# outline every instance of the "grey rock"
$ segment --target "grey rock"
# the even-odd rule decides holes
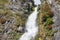
[[[60,32],[58,32],[54,34],[54,40],[60,40]]]

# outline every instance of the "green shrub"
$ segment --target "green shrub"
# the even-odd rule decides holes
[[[53,23],[52,18],[47,18],[45,24],[46,25],[52,24]]]

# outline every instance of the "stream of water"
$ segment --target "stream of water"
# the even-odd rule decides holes
[[[34,40],[36,35],[37,35],[38,31],[38,25],[37,27],[36,22],[38,11],[37,13],[38,5],[39,4],[41,3],[40,0],[34,0],[36,6],[37,5],[37,7],[35,7],[35,9],[31,15],[30,13],[30,17],[29,15],[27,22],[26,23],[26,32],[18,39],[21,40]]]

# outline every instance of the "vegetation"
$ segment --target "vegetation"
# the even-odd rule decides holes
[[[50,8],[48,3],[46,2],[44,3],[43,3],[40,5],[39,6],[38,12],[39,12],[37,20],[38,25],[39,29],[39,31],[38,35],[39,35],[37,39],[42,40],[46,40],[44,39],[48,40],[52,40],[52,36],[53,34],[52,29],[52,25],[53,23],[52,18],[54,15]]]
[[[6,27],[6,26],[3,26],[3,24],[6,24],[7,25],[6,22],[8,22],[8,24],[9,24],[9,22],[11,22],[10,25],[8,25],[8,26],[6,30],[9,29],[8,31],[11,29],[12,31],[8,34],[9,36],[8,36],[9,38],[6,38],[10,40],[18,40],[19,37],[20,37],[22,34],[21,34],[22,32],[17,32],[17,29],[19,26],[25,27],[25,23],[28,17],[28,15],[24,14],[24,16],[22,14],[19,13],[13,13],[10,10],[7,10],[7,9],[3,9],[3,11],[0,12],[0,25],[2,25],[0,26],[0,33],[2,33],[4,30],[2,29],[3,27]],[[9,21],[9,20],[12,20],[12,21]],[[2,26],[2,28],[1,27]],[[13,18],[13,19],[12,19]],[[14,21],[14,22],[13,22]],[[13,23],[12,22],[13,22]]]
[[[11,40],[15,40],[19,39],[19,38],[21,34],[20,33],[12,32],[9,34],[9,38],[7,39]]]
[[[8,4],[8,0],[0,0],[0,4]]]
[[[19,3],[16,4],[16,3],[11,4],[11,2],[10,3],[8,2],[9,0],[0,0],[0,40],[5,40],[6,39],[6,40],[18,40],[20,36],[24,33],[25,22],[26,23],[26,21],[31,12],[34,10],[34,7],[31,1],[29,2],[27,1],[29,5],[29,7],[28,7],[28,5],[25,5],[25,6],[23,4],[25,4],[26,2],[25,2],[26,0],[19,0],[20,1],[20,3],[23,3],[20,5]],[[16,7],[17,5],[19,5],[23,7],[20,7],[21,9],[18,9],[17,8],[16,9],[14,7]],[[28,10],[25,6],[27,6],[29,9],[30,9],[30,11],[25,12],[26,9]],[[22,30],[18,30],[19,27],[22,27],[23,28]],[[11,8],[9,6],[15,6]],[[5,33],[6,33],[6,37],[5,37]],[[20,11],[22,11],[21,13]],[[22,12],[24,12],[23,14]],[[20,10],[23,9],[23,10]],[[13,4],[14,4],[14,5]],[[8,7],[7,7],[8,6]],[[30,8],[29,8],[30,7]],[[14,10],[13,9],[14,9]],[[18,10],[19,10],[19,11]]]

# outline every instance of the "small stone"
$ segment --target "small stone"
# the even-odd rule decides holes
[[[22,32],[23,31],[23,27],[19,26],[17,29],[18,32]]]

